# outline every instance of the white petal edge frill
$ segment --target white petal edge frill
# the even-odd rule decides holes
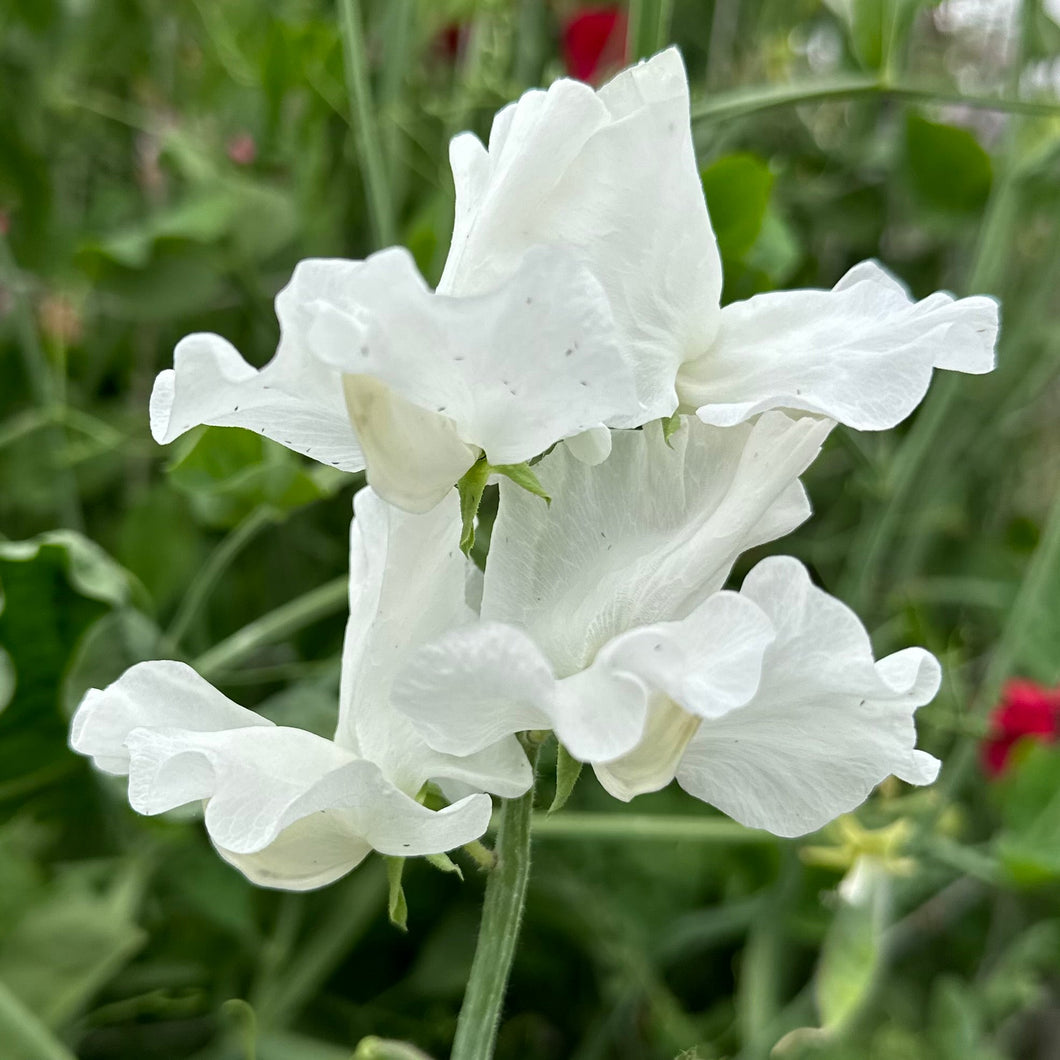
[[[605,422],[617,427],[632,427],[675,411],[674,381],[679,364],[710,346],[718,327],[721,265],[692,145],[688,81],[679,51],[671,48],[623,72],[598,91],[573,80],[559,80],[546,91],[532,90],[496,114],[486,148],[472,133],[460,134],[449,145],[456,195],[453,240],[438,291],[464,296],[489,290],[514,274],[527,250],[534,245],[561,246],[574,252],[606,290],[623,343],[635,362],[641,408],[614,414]]]
[[[424,412],[452,421],[457,439],[484,451],[491,464],[511,464],[528,460],[564,438],[583,432],[615,417],[639,412],[632,368],[617,338],[607,297],[592,273],[564,248],[538,247],[528,249],[511,275],[489,290],[458,298],[430,290],[407,251],[397,247],[382,251],[363,262],[313,261],[300,263],[292,284],[305,292],[300,311],[305,317],[304,343],[314,355],[349,378],[372,377]],[[371,425],[360,420],[357,431],[370,454],[364,431]]]
[[[930,784],[938,774],[939,760],[916,748],[915,710],[935,697],[940,681],[940,667],[930,652],[911,647],[875,662],[867,633],[854,612],[812,584],[804,567],[791,557],[773,557],[760,562],[746,578],[741,592],[768,614],[777,638],[765,652],[760,686],[749,703],[714,719],[704,719],[692,737],[677,770],[677,780],[685,790],[746,825],[786,836],[806,834],[861,804],[875,786],[892,774],[912,784]]]
[[[318,461],[348,472],[364,469],[364,459],[344,403],[340,376],[330,367],[317,361],[284,338],[273,360],[259,371],[248,364],[230,343],[215,334],[199,333],[182,338],[174,352],[174,367],[158,374],[150,398],[150,426],[155,441],[165,445],[198,425],[243,427]]]
[[[994,369],[999,307],[993,298],[978,296],[959,299],[941,291],[914,302],[904,286],[874,261],[865,261],[851,269],[830,291],[809,289],[766,293],[724,307],[717,339],[704,354],[682,365],[677,382],[682,407],[696,410],[700,420],[720,426],[731,426],[770,409],[785,408],[824,415],[859,430],[889,429],[907,417],[923,399],[935,368],[982,375]]]
[[[139,813],[154,814],[204,800],[206,829],[218,851],[258,884],[301,891],[330,883],[357,865],[372,848],[397,856],[443,852],[478,838],[488,826],[492,802],[486,794],[474,794],[439,812],[429,811],[386,779],[378,766],[327,740],[302,730],[278,726],[229,700],[182,662],[160,661],[137,664],[106,689],[89,691],[71,723],[71,746],[109,773],[129,776],[129,802]]]

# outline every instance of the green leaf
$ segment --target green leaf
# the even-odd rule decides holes
[[[584,764],[573,757],[562,744],[558,742],[557,747],[556,782],[555,795],[547,812],[551,814],[563,808],[567,802],[580,776]]]
[[[406,861],[404,857],[386,857],[387,875],[389,889],[388,906],[389,919],[393,925],[403,932],[407,932],[407,918],[408,912],[407,903],[402,884],[402,877]]]
[[[464,878],[462,870],[459,865],[450,858],[448,854],[444,853],[424,855],[426,861],[435,868],[445,873],[457,875],[462,882]]]
[[[144,593],[132,577],[96,545],[72,531],[54,531],[24,542],[0,542],[0,649],[6,653],[8,688],[14,680],[14,695],[0,717],[0,777],[4,777],[4,789],[17,794],[22,782],[44,780],[81,767],[67,746],[68,717],[62,708],[61,688],[77,647],[92,625],[113,609],[121,608]]]
[[[459,548],[469,557],[474,544],[475,538],[475,520],[481,501],[484,490],[492,470],[485,456],[481,456],[457,483],[462,521],[462,530]]]
[[[741,260],[750,250],[760,233],[773,186],[774,177],[764,160],[750,153],[740,153],[723,156],[702,170],[701,177],[721,256],[727,260]]]
[[[210,526],[231,527],[246,517],[254,508],[265,505],[281,513],[289,512],[331,495],[349,477],[322,467],[318,469],[307,466],[304,460],[281,445],[245,429],[207,428],[188,441],[168,468],[170,481],[189,497],[197,515]]]
[[[976,213],[985,206],[992,185],[992,164],[989,156],[972,133],[966,129],[930,121],[911,111],[906,120],[906,156],[910,181],[914,192],[928,205],[947,212]]]
[[[511,465],[492,465],[491,470],[508,478],[520,487],[550,504],[551,499],[541,485],[536,475],[527,462]]]
[[[1038,886],[1060,878],[1060,751],[1054,746],[1026,743],[1016,749],[1007,772],[995,787],[1000,801],[1003,829],[998,839],[998,853],[1003,865],[1014,882],[1022,886]]]
[[[133,920],[142,892],[141,868],[134,863],[103,891],[97,887],[95,867],[70,869],[15,924],[0,943],[0,980],[6,983],[13,994],[49,1028],[61,1027],[81,1012],[103,985],[141,948],[148,936]]]
[[[20,1058],[24,1060],[76,1060],[73,1054],[57,1039],[50,1032],[32,1012],[27,1009],[4,983],[0,980],[0,1055]]]

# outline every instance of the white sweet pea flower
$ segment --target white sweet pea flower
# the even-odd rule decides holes
[[[922,401],[934,368],[982,374],[993,369],[998,312],[995,300],[983,296],[956,300],[943,292],[914,303],[905,288],[874,261],[854,266],[831,291],[808,290],[768,293],[721,309],[722,270],[692,146],[687,79],[679,53],[673,48],[623,72],[597,92],[577,82],[561,79],[545,92],[532,91],[496,115],[486,149],[471,133],[455,137],[449,151],[458,195],[453,240],[440,288],[462,294],[483,290],[511,275],[527,248],[539,244],[568,247],[604,286],[624,349],[633,357],[642,409],[636,418],[607,420],[614,427],[628,427],[674,412],[674,377],[681,408],[714,425],[729,426],[776,407],[820,414],[859,429],[884,429],[901,421]],[[607,454],[584,442],[578,454],[591,461]]]
[[[892,774],[911,784],[933,783],[940,766],[938,760],[917,748],[913,713],[937,694],[941,675],[937,660],[921,648],[909,648],[875,662],[867,633],[853,611],[812,584],[804,567],[791,557],[773,557],[760,562],[745,579],[740,596],[757,604],[768,618],[775,637],[765,649],[758,688],[745,704],[710,718],[700,714],[672,773],[685,790],[746,825],[784,836],[804,835],[861,804],[875,786]],[[644,790],[644,764],[657,756],[650,725],[640,745],[626,758],[595,767],[598,778],[612,794],[627,800]],[[688,713],[671,700],[659,708],[657,726],[691,725]]]
[[[722,281],[720,260],[706,207],[692,142],[688,83],[680,52],[671,48],[623,72],[597,91],[574,80],[558,80],[547,91],[533,90],[496,114],[486,147],[470,132],[455,137],[449,149],[457,197],[453,237],[439,290],[464,295],[486,292],[514,274],[528,249],[539,244],[572,250],[602,285],[610,301],[621,344],[634,363],[641,406],[604,419],[613,427],[632,427],[672,413],[678,404],[673,385],[679,364],[708,348],[717,332]]]
[[[351,612],[345,638],[338,722],[333,741],[297,728],[279,726],[229,700],[184,663],[165,661],[138,663],[107,688],[88,692],[73,718],[70,745],[108,773],[129,776],[129,802],[139,813],[154,814],[204,800],[206,828],[219,853],[256,883],[299,891],[327,884],[352,869],[373,849],[396,856],[439,853],[482,836],[492,813],[488,790],[508,798],[523,793],[532,780],[526,759],[513,737],[479,754],[451,756],[432,750],[390,703],[392,679],[411,649],[473,616],[464,599],[468,562],[456,548],[460,521],[455,493],[428,515],[409,516],[385,504],[369,489],[357,494],[351,537]],[[435,813],[420,805],[415,796],[427,780],[450,781],[476,792]]]
[[[641,432],[616,432],[614,456],[591,470],[559,448],[535,467],[553,500],[550,512],[537,512],[519,492],[504,484],[485,578],[480,623],[447,634],[414,653],[394,685],[394,698],[433,746],[449,753],[481,751],[519,729],[550,728],[576,758],[591,763],[604,787],[621,800],[660,788],[673,780],[743,823],[789,836],[808,832],[860,803],[875,785],[892,773],[914,784],[933,781],[939,763],[917,749],[913,712],[938,690],[939,665],[921,649],[909,649],[875,663],[866,633],[850,610],[813,586],[797,560],[765,559],[749,575],[740,594],[720,590],[738,553],[789,532],[809,510],[797,476],[812,461],[832,423],[771,412],[751,423],[721,430],[689,419],[670,452],[655,424]]]
[[[868,260],[852,268],[831,290],[801,290],[764,293],[722,308],[718,336],[706,351],[682,365],[677,383],[682,407],[695,410],[702,421],[722,426],[739,423],[766,410],[780,408],[822,414],[861,431],[888,429],[906,418],[923,399],[935,368],[977,374],[987,373],[994,368],[998,320],[997,301],[987,297],[955,298],[939,291],[916,303],[904,286],[878,264]]]
[[[470,298],[431,292],[405,249],[392,247],[361,261],[313,259],[302,262],[275,301],[282,335],[276,357],[257,372],[223,338],[206,334],[189,335],[175,349],[175,368],[159,375],[151,398],[151,431],[158,442],[168,442],[200,423],[250,428],[303,454],[349,471],[366,467],[370,484],[385,499],[409,511],[423,512],[437,504],[484,451],[491,464],[521,464],[557,442],[638,407],[630,358],[617,346],[605,292],[587,268],[559,248],[537,248],[525,254],[510,278]]]
[[[648,730],[657,731],[655,772],[667,781],[696,727],[680,718],[656,718],[660,698],[673,697],[690,716],[712,717],[747,703],[756,691],[762,654],[775,635],[762,609],[751,599],[720,590],[738,554],[788,532],[809,516],[809,505],[797,477],[814,458],[832,423],[775,413],[726,431],[688,420],[669,448],[657,423],[639,432],[615,432],[613,457],[591,469],[560,446],[534,467],[552,502],[550,509],[504,481],[484,580],[480,624],[453,631],[414,653],[394,687],[394,703],[412,717],[431,746],[451,754],[479,753],[510,734],[524,729],[551,728],[575,757],[593,763],[611,762],[633,751]]]

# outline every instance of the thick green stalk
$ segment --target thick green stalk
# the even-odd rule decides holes
[[[503,801],[500,815],[500,825],[495,848],[496,862],[488,877],[478,938],[469,981],[460,1013],[450,1060],[492,1060],[500,1014],[519,935],[529,877],[534,786],[523,797]],[[532,766],[536,764],[537,747],[528,750]]]

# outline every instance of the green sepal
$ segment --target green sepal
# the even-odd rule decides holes
[[[460,548],[469,557],[475,540],[475,528],[474,523],[489,476],[493,470],[483,454],[472,466],[457,483],[460,505],[462,528]]]
[[[436,853],[424,855],[426,861],[435,868],[445,873],[455,873],[462,882],[464,877],[461,867],[451,859],[447,853]]]
[[[555,795],[547,812],[551,814],[561,809],[567,802],[580,776],[583,767],[583,763],[574,758],[562,744],[557,744],[556,783]]]
[[[391,923],[401,931],[406,932],[408,908],[402,885],[402,876],[406,859],[401,857],[395,857],[385,856],[389,889],[388,906],[388,913]]]
[[[532,470],[527,462],[518,464],[502,465],[493,465],[490,471],[503,475],[528,492],[545,500],[547,504],[551,505],[551,497],[546,493],[536,475]]]
[[[671,439],[680,429],[682,425],[682,419],[679,411],[675,411],[671,416],[660,419],[664,440],[669,447],[672,448]]]

